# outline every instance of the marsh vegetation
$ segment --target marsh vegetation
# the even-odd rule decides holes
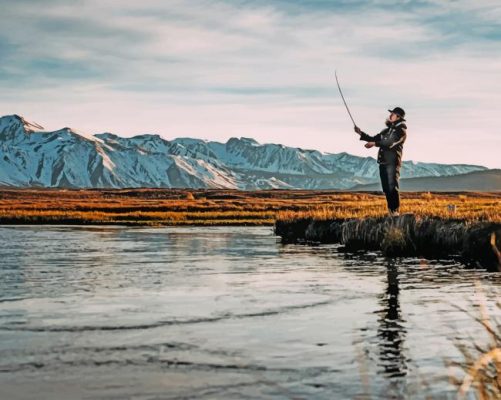
[[[114,190],[100,189],[85,190],[43,189],[1,189],[0,194],[0,224],[75,224],[162,225],[274,225],[276,221],[287,221],[311,218],[317,220],[381,217],[386,214],[384,196],[376,192],[352,192],[301,190],[278,190],[244,191],[231,190],[131,189]],[[471,193],[403,193],[402,213],[411,212],[416,215],[476,221],[501,222],[501,193]]]

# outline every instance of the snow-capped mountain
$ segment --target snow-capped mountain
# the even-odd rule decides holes
[[[345,189],[360,184],[376,182],[378,178],[377,164],[372,157],[358,157],[346,153],[332,154],[283,146],[279,144],[260,144],[249,138],[232,138],[225,143],[186,138],[180,138],[169,141],[158,135],[142,135],[126,138],[109,133],[91,135],[69,128],[48,132],[39,125],[28,121],[17,115],[0,117],[0,185],[15,186],[123,188],[128,187],[165,187],[259,189],[280,188],[296,188],[313,189],[334,188]],[[408,161],[403,164],[402,177],[449,176],[488,169],[482,166],[433,164]]]

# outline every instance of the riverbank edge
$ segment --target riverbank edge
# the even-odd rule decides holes
[[[396,217],[389,217],[338,219],[332,219],[320,220],[312,218],[305,218],[289,220],[277,220],[274,227],[275,234],[281,237],[282,243],[341,243],[347,251],[370,250],[379,250],[387,257],[411,256],[427,258],[437,258],[455,256],[459,256],[461,261],[467,265],[473,267],[485,268],[490,271],[501,271],[501,223],[491,222],[479,222],[457,219],[444,219],[436,217],[422,217],[411,214],[406,214]]]
[[[158,221],[149,221],[145,220],[135,221],[104,221],[82,220],[69,218],[51,219],[42,218],[36,219],[32,218],[25,220],[14,218],[5,217],[0,219],[0,226],[27,226],[31,225],[38,226],[55,226],[60,225],[83,226],[104,226],[108,225],[112,226],[153,227],[171,227],[184,226],[188,227],[193,226],[202,227],[219,226],[223,227],[225,226],[260,227],[274,227],[275,220],[211,220],[204,220]]]

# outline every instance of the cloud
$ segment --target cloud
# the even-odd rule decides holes
[[[421,160],[484,163],[501,168],[491,132],[498,132],[496,115],[501,96],[500,6],[491,1],[306,1],[270,1],[144,0],[18,1],[5,5],[0,1],[3,17],[0,27],[0,91],[0,114],[15,112],[54,128],[69,124],[95,132],[106,130],[129,135],[149,131],[171,136],[188,135],[224,140],[232,135],[256,137],[260,140],[316,148],[327,151],[349,151],[362,155],[369,154],[346,132],[351,130],[333,80],[333,69],[338,69],[346,95],[360,124],[368,130],[378,130],[387,107],[401,105],[408,109],[410,130],[413,134],[406,149],[408,155]],[[479,142],[485,144],[484,152],[466,152],[464,143],[455,148],[458,138],[478,147]],[[429,146],[438,137],[448,144],[448,152]]]

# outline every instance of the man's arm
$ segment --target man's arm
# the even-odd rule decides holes
[[[359,127],[355,127],[355,132],[357,132],[360,136],[360,140],[368,142],[373,142],[380,141],[381,139],[381,133],[371,136],[362,131],[361,130]]]

